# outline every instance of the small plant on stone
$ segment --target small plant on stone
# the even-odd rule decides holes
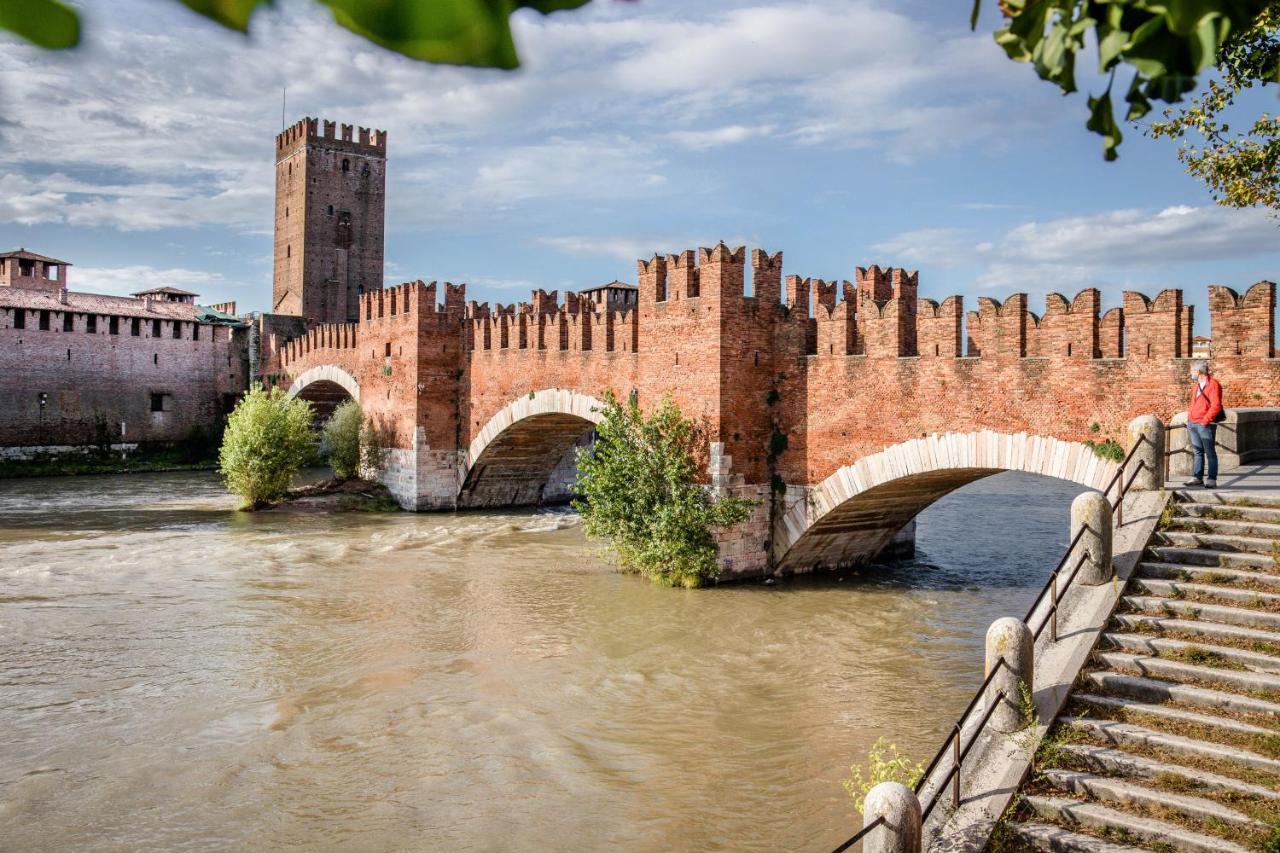
[[[923,763],[914,762],[900,753],[897,746],[880,736],[868,752],[868,762],[865,768],[861,765],[851,765],[851,777],[843,782],[843,786],[852,798],[859,813],[863,813],[867,793],[878,784],[891,781],[900,783],[908,787],[913,787],[924,773]]]
[[[1117,442],[1110,438],[1108,438],[1100,442],[1089,439],[1084,442],[1095,454],[1101,458],[1118,463],[1123,462],[1125,455],[1124,448]]]
[[[1176,514],[1176,504],[1172,501],[1168,501],[1162,511],[1157,525],[1157,529],[1162,531],[1168,529],[1174,522]]]

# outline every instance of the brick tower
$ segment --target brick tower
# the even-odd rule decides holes
[[[386,132],[325,121],[307,117],[276,136],[276,196],[273,295],[272,312],[303,317],[309,324],[349,322],[358,319],[359,293],[382,288],[385,193]]]

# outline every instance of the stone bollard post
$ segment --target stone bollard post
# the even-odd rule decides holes
[[[1146,466],[1135,476],[1131,488],[1150,491],[1162,489],[1165,479],[1164,465],[1165,453],[1165,427],[1157,415],[1144,415],[1131,420],[1128,429],[1131,449],[1143,436],[1148,440],[1137,450],[1128,468],[1123,475],[1126,483],[1141,461]]]
[[[915,792],[898,782],[883,782],[872,788],[865,797],[864,806],[863,827],[867,826],[880,817],[884,817],[886,821],[863,838],[862,849],[865,853],[920,853],[922,846],[922,829],[921,806]]]
[[[1112,559],[1113,526],[1110,502],[1101,492],[1089,491],[1076,496],[1071,505],[1070,542],[1082,528],[1086,529],[1064,567],[1066,573],[1059,581],[1060,586],[1086,552],[1090,555],[1076,576],[1075,582],[1091,585],[1099,585],[1110,581],[1113,574]]]
[[[987,693],[993,697],[1002,690],[1005,695],[990,718],[990,726],[997,731],[1008,733],[1023,730],[1029,723],[1023,707],[1023,687],[1030,693],[1033,689],[1034,655],[1034,641],[1030,628],[1021,620],[1011,617],[1004,617],[993,621],[986,634],[986,666],[984,676],[989,675],[1002,657],[1006,664],[992,680]]]

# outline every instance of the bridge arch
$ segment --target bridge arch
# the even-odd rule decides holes
[[[477,507],[534,505],[544,502],[547,484],[564,464],[575,446],[584,439],[602,418],[603,402],[595,397],[564,389],[544,389],[532,392],[510,403],[493,416],[478,432],[466,451],[464,480],[458,502],[458,507]]]
[[[1118,465],[1100,457],[1085,444],[1023,433],[1012,434],[983,430],[977,432],[937,434],[891,446],[838,469],[800,499],[790,500],[774,525],[773,545],[777,568],[787,573],[851,565],[874,558],[903,526],[936,500],[966,484],[1002,471],[1022,471],[1070,481],[1095,489],[1104,489]]]
[[[323,423],[332,413],[335,408],[347,399],[360,400],[360,387],[355,378],[340,367],[326,364],[312,367],[297,376],[286,393],[288,397],[298,396],[312,403],[317,423]]]

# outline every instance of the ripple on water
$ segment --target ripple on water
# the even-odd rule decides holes
[[[921,517],[917,560],[847,575],[696,591],[662,589],[613,571],[568,511],[363,516],[236,513],[211,474],[0,482],[0,632],[0,682],[3,686],[0,833],[13,848],[167,849],[193,846],[394,849],[792,849],[831,846],[858,821],[838,783],[881,734],[926,758],[981,677],[981,636],[991,618],[1025,609],[1065,544],[1066,509],[1076,488],[1025,477],[992,477],[944,500]],[[898,686],[906,680],[929,700],[903,715]],[[985,541],[983,517],[996,514],[1006,521]]]

